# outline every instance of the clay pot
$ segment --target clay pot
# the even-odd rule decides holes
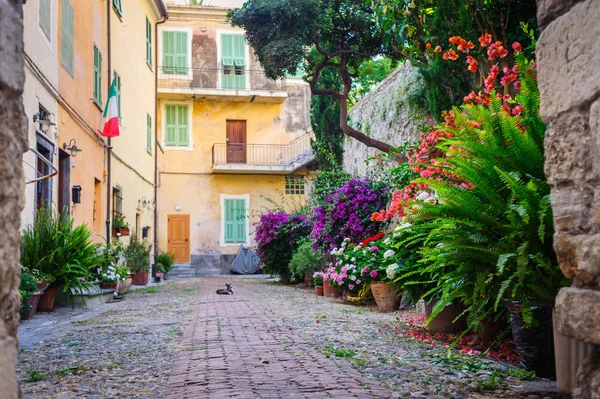
[[[323,286],[324,296],[327,297],[332,297],[337,298],[341,296],[342,295],[342,291],[336,288],[330,284],[328,280],[324,280],[323,282]]]
[[[40,311],[47,312],[54,312],[54,307],[55,299],[58,287],[54,286],[49,286],[40,297],[39,302],[37,307],[37,311],[42,312]]]
[[[449,304],[430,322],[426,326],[427,331],[432,332],[443,332],[462,331],[467,328],[466,321],[466,316],[461,316],[458,320],[454,321],[464,310],[464,305]],[[427,321],[432,313],[434,302],[425,303],[425,317]]]
[[[139,271],[141,272],[136,272],[133,277],[133,285],[147,285],[148,283],[148,271]]]
[[[100,282],[100,288],[105,289],[116,289],[117,287],[117,282],[113,283]]]
[[[116,291],[121,295],[122,295],[128,292],[131,287],[132,283],[132,277],[127,278],[129,279],[124,280],[120,280],[117,284]]]
[[[38,306],[41,294],[40,292],[34,292],[36,293],[31,293],[31,297],[29,298],[28,303],[31,307],[31,309],[21,312],[21,320],[28,320],[34,317]]]
[[[315,292],[317,296],[323,296],[324,294],[324,287],[322,286],[315,286]]]
[[[489,342],[493,342],[498,334],[502,331],[508,328],[509,326],[508,322],[504,319],[497,320],[483,320],[482,323],[483,329],[479,337],[484,341]]]
[[[37,283],[37,287],[40,293],[42,293],[47,289],[50,284],[49,282],[43,281],[44,282]]]
[[[306,272],[304,278],[304,284],[310,287],[314,285],[314,281],[313,274],[312,272]]]
[[[378,281],[380,282],[371,282],[371,290],[375,299],[379,312],[390,312],[398,309],[399,305],[399,300],[397,290],[395,286],[384,282]]]

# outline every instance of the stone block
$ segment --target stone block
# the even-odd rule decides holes
[[[596,346],[594,351],[587,356],[577,373],[577,384],[572,393],[572,397],[575,399],[600,399],[600,346]]]
[[[1,390],[0,397],[3,399],[17,399],[19,396],[15,369],[17,356],[17,346],[16,339],[12,338],[7,338],[9,339],[0,340],[0,386]]]
[[[0,81],[4,87],[14,91],[20,94],[24,85],[25,75],[23,64],[23,18],[21,1],[8,0],[0,0],[0,31],[0,65]]]
[[[551,202],[553,210],[555,229],[558,232],[567,232],[571,234],[580,234],[589,230],[590,226],[593,222],[588,216],[588,205],[593,193],[589,190],[584,190],[582,187],[569,187],[553,189],[551,193]]]
[[[571,288],[562,288],[557,296],[555,304],[556,327],[561,334],[570,337],[589,343],[600,345],[600,330],[598,322],[600,319],[600,291],[587,289]]]
[[[579,181],[583,181],[593,176],[593,170],[592,165],[594,161],[590,156],[590,148],[592,144],[592,138],[588,115],[577,110],[563,114],[549,123],[545,137],[545,171],[549,184],[553,185],[566,184]]]
[[[562,271],[564,275],[571,279],[576,278],[587,285],[595,285],[600,283],[600,234],[586,235],[573,235],[561,233],[555,234],[554,248]]]
[[[600,11],[599,0],[588,0],[574,5],[568,12],[552,22],[543,30],[537,44],[538,79],[541,99],[541,116],[547,123],[557,116],[562,112],[589,102],[595,99],[600,93],[600,39],[600,22]],[[556,4],[558,0],[551,1]]]
[[[537,0],[537,18],[540,29],[543,29],[551,22],[567,12],[576,4],[584,0]]]

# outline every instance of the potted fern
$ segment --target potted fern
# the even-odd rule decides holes
[[[174,265],[175,255],[171,253],[165,252],[161,252],[157,257],[156,261],[158,270],[162,273],[162,278],[166,281],[168,278],[168,273],[173,269]]]

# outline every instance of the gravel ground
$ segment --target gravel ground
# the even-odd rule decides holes
[[[201,279],[174,282],[131,293],[121,302],[106,305],[93,311],[76,311],[64,310],[52,315],[41,315],[33,320],[23,322],[20,328],[21,345],[18,371],[24,398],[126,398],[135,399],[164,397],[174,356],[177,352],[185,350],[180,343],[183,325],[191,319],[189,312]],[[366,376],[380,380],[399,398],[519,398],[538,399],[557,398],[555,382],[542,380],[524,382],[511,375],[512,365],[479,357],[457,356],[451,364],[444,360],[445,349],[416,341],[406,335],[409,327],[398,321],[396,313],[380,314],[374,307],[348,305],[336,300],[315,296],[313,290],[284,286],[262,280],[237,278],[233,285],[244,284],[262,300],[271,316],[293,327],[298,335],[324,354],[336,359],[341,367],[350,364]],[[494,371],[502,373],[502,379],[491,378]]]
[[[123,301],[104,305],[97,309],[85,312],[62,309],[56,314],[41,314],[30,321],[23,321],[20,330],[22,347],[19,352],[18,373],[24,398],[89,398],[160,398],[164,396],[174,354],[180,349],[178,345],[187,313],[199,285],[199,280],[173,282],[132,292]]]

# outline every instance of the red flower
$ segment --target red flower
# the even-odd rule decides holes
[[[492,35],[487,33],[478,38],[478,40],[481,46],[484,47],[488,46],[492,41]]]
[[[520,90],[521,86],[521,82],[519,81],[515,81],[513,84],[513,85],[515,89],[516,90]]]
[[[450,60],[454,61],[454,60],[458,59],[459,56],[458,55],[453,49],[449,49],[443,54],[442,58],[445,60]]]
[[[431,44],[429,43],[427,43],[425,47],[426,47],[427,50],[431,49]]]
[[[442,52],[442,50],[441,46],[437,45],[434,49],[434,52],[437,53]]]
[[[512,43],[512,46],[513,50],[517,53],[522,51],[522,47],[520,43],[516,41]]]
[[[511,112],[513,116],[519,116],[523,110],[524,108],[524,106],[522,105],[518,105],[514,107]]]

